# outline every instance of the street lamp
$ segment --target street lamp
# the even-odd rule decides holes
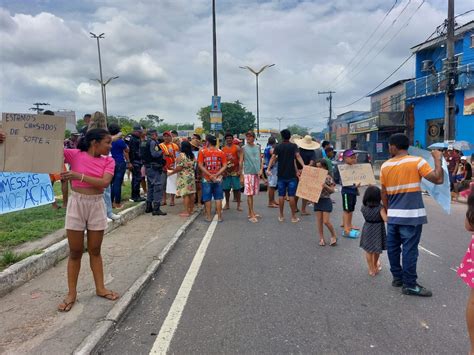
[[[107,118],[107,110],[106,89],[106,85],[111,81],[115,79],[119,78],[119,76],[115,76],[108,79],[104,82],[103,80],[102,67],[101,59],[100,44],[99,40],[104,38],[104,33],[97,35],[91,32],[90,33],[92,38],[96,39],[97,41],[98,54],[99,66],[100,79],[90,79],[98,81],[101,86],[103,112],[106,118]]]
[[[266,69],[270,67],[275,66],[275,64],[269,64],[271,65],[266,65],[261,68],[261,69],[257,71],[248,66],[240,66],[239,68],[248,70],[256,76],[256,86],[257,104],[257,137],[261,136],[260,135],[259,124],[259,97],[258,80],[259,74],[263,72]]]

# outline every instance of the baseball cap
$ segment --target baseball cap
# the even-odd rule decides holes
[[[345,150],[343,153],[343,157],[350,157],[356,154],[354,151],[355,150],[349,149]]]
[[[133,131],[143,132],[142,131],[142,127],[139,125],[137,125],[133,127]]]
[[[465,156],[463,156],[459,159],[462,160],[467,160],[467,157]]]
[[[165,131],[163,134],[163,136],[172,136],[171,132],[169,131]]]

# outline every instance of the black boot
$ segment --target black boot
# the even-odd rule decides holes
[[[161,211],[159,203],[153,203],[153,208],[152,215],[155,216],[165,216],[168,214],[165,212]]]
[[[151,213],[153,211],[152,202],[146,202],[146,206],[145,213]]]

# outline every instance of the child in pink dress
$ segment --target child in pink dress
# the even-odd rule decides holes
[[[466,311],[466,320],[470,339],[471,347],[470,354],[474,354],[474,235],[473,235],[466,254],[463,259],[458,269],[457,273],[462,279],[471,289]],[[467,231],[474,232],[474,193],[471,193],[468,199],[468,210],[466,214],[465,227]]]

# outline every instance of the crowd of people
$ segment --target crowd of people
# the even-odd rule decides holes
[[[393,134],[388,141],[391,158],[383,164],[380,171],[380,187],[373,185],[367,187],[363,195],[361,212],[365,222],[361,230],[351,223],[360,191],[360,185],[343,186],[337,167],[333,165],[334,148],[324,140],[321,145],[309,136],[293,138],[288,128],[281,131],[281,143],[271,136],[264,150],[258,145],[253,130],[245,133],[245,143],[226,132],[221,150],[215,136],[207,135],[203,141],[196,133],[192,138],[180,139],[176,132],[168,131],[159,136],[157,130],[135,126],[131,135],[124,137],[118,124],[107,125],[105,117],[101,112],[85,116],[86,128],[65,142],[64,157],[65,166],[62,172],[51,175],[52,181],[59,180],[63,183],[63,195],[67,203],[65,226],[70,250],[67,268],[68,293],[57,309],[68,312],[76,302],[78,278],[83,250],[84,234],[87,230],[87,247],[97,295],[110,300],[118,299],[119,295],[105,287],[102,258],[100,253],[103,237],[112,208],[121,207],[121,189],[127,169],[131,172],[132,201],[146,201],[146,212],[156,216],[167,215],[161,208],[168,203],[174,206],[176,198],[183,198],[183,210],[179,216],[188,217],[194,212],[196,204],[205,204],[205,220],[212,221],[212,201],[215,201],[217,221],[223,222],[223,210],[230,209],[232,192],[237,211],[241,211],[241,193],[247,196],[248,222],[258,223],[262,217],[255,209],[254,199],[259,194],[262,183],[267,185],[268,208],[278,208],[277,221],[285,223],[285,202],[289,202],[291,223],[298,223],[300,219],[297,214],[309,215],[308,208],[312,205],[316,218],[316,229],[321,247],[326,246],[324,227],[330,232],[330,246],[337,246],[337,232],[331,220],[334,202],[331,196],[336,192],[336,182],[341,184],[342,212],[342,237],[360,238],[360,247],[365,251],[369,276],[376,276],[381,270],[380,255],[386,249],[392,277],[392,286],[401,288],[403,294],[430,297],[432,292],[418,283],[417,276],[418,245],[427,216],[421,192],[421,178],[436,184],[444,182],[443,159],[447,161],[451,182],[457,192],[472,179],[472,169],[468,161],[452,149],[443,152],[433,149],[434,169],[422,158],[408,154],[409,140],[405,134]],[[327,170],[327,177],[322,185],[321,196],[317,202],[302,200],[300,211],[296,193],[303,166],[312,166]],[[466,314],[469,332],[474,345],[474,236],[458,271],[459,276],[472,288]],[[466,231],[474,231],[474,192],[468,189],[468,208],[465,221]],[[357,153],[350,148],[342,152],[343,164],[357,164]],[[146,179],[146,199],[140,195],[140,188]],[[0,144],[6,136],[0,130]],[[67,191],[70,183],[72,192]]]

